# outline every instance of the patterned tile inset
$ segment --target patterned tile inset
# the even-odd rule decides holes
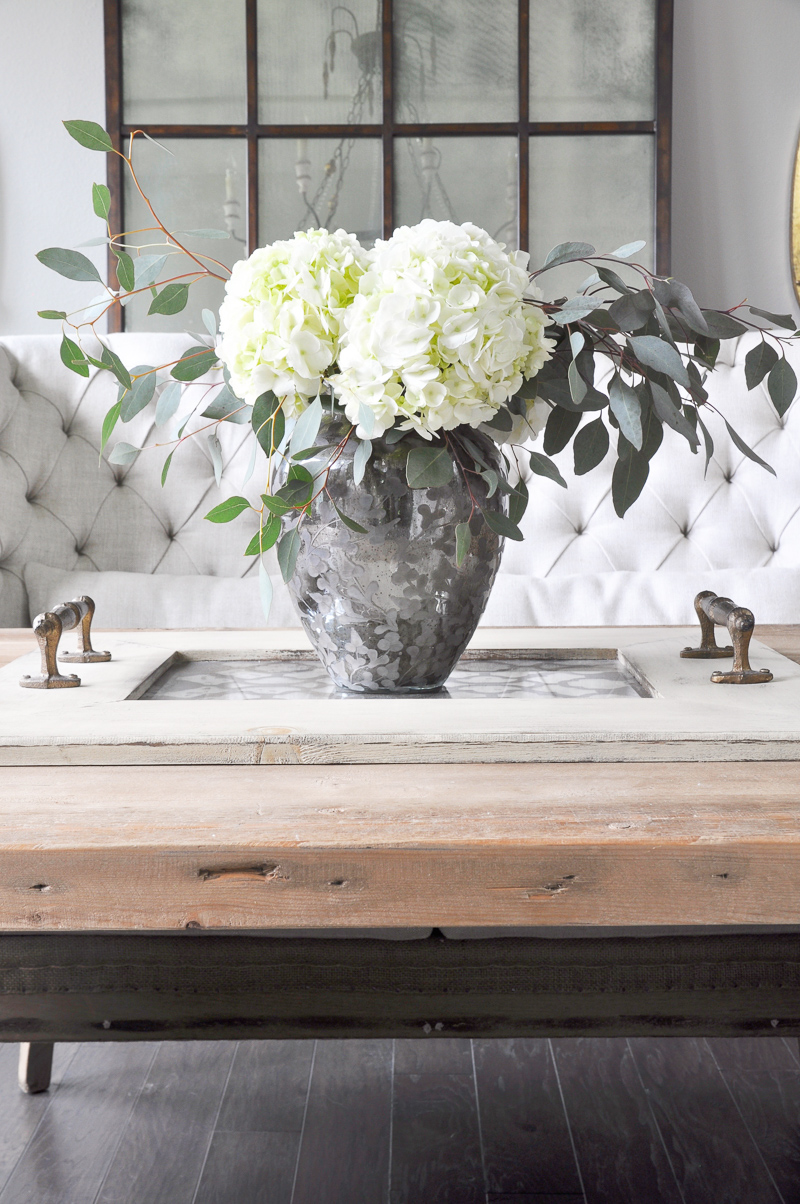
[[[439,698],[480,698],[484,699],[549,697],[556,699],[607,698],[647,698],[650,694],[619,661],[588,659],[483,658],[467,656],[460,661],[443,689],[427,696]],[[337,688],[315,657],[304,658],[251,660],[196,660],[174,665],[143,694],[144,700],[248,700],[363,699],[367,697],[393,697],[389,694],[352,693]]]

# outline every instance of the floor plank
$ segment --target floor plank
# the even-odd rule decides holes
[[[779,1204],[780,1196],[747,1128],[727,1090],[721,1090],[724,1080],[704,1040],[700,1038],[676,1038],[654,1041],[639,1038],[628,1041],[647,1092],[649,1101],[657,1120],[686,1204],[743,1204]]]
[[[727,1071],[723,1072],[734,1099],[753,1138],[757,1145],[785,1203],[796,1204],[800,1199],[800,1071],[769,1070],[745,1072]]]
[[[581,1193],[581,1186],[554,1066],[547,1041],[542,1038],[474,1041],[475,1064],[486,1172],[486,1187],[490,1194],[515,1193],[514,1198],[519,1200],[520,1194]]]
[[[775,1037],[733,1037],[731,1038],[706,1038],[706,1044],[715,1062],[722,1070],[755,1071],[781,1070],[794,1071],[800,1069],[800,1065],[791,1050],[782,1039]]]
[[[0,1043],[0,1117],[0,1192],[7,1181],[57,1092],[64,1075],[79,1046],[75,1044],[57,1044],[54,1050],[53,1069],[49,1091],[33,1095],[24,1094],[17,1086],[17,1067],[20,1047],[16,1044]]]
[[[390,1204],[486,1204],[473,1074],[466,1075],[440,1074],[397,1074],[394,1079],[392,1157]]]
[[[471,1075],[473,1070],[471,1041],[467,1038],[413,1039],[396,1039],[395,1044],[394,1074],[414,1073],[430,1073]]]
[[[212,1138],[219,1109],[235,1050],[235,1042],[176,1042],[161,1044],[96,1200],[98,1204],[192,1204],[205,1157]]]
[[[644,1201],[656,1201],[660,1204],[681,1204],[681,1197],[672,1168],[629,1047],[625,1038],[587,1040],[583,1039],[555,1040],[551,1042],[588,1204],[640,1204]]]
[[[241,1132],[301,1131],[307,1097],[314,1042],[298,1040],[276,1041],[253,1041],[238,1043],[217,1126],[217,1130]]]
[[[355,1204],[385,1204],[388,1189],[391,1116],[392,1040],[331,1040],[317,1042],[298,1162],[293,1204]]]
[[[290,1204],[300,1134],[284,1132],[219,1132],[214,1135],[194,1204]],[[352,1200],[359,1198],[356,1190]],[[140,1204],[150,1204],[143,1198]]]
[[[0,1194],[0,1204],[87,1204],[94,1199],[145,1081],[158,1046],[154,1043],[133,1042],[129,1044],[100,1043],[82,1045],[77,1051],[59,1088],[26,1149]]]

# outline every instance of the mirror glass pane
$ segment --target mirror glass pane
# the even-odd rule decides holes
[[[191,124],[240,124],[246,121],[245,0],[122,0],[123,76],[123,119],[126,123]]]
[[[399,138],[395,140],[395,225],[413,225],[425,218],[448,219],[457,223],[471,222],[485,229],[499,241],[514,249],[518,244],[518,224],[517,141],[512,137],[474,136],[475,137]]]
[[[649,268],[653,268],[654,192],[654,137],[649,135],[536,136],[530,140],[530,231],[531,269],[539,268],[554,245],[567,241],[584,241],[594,245],[599,252],[611,252],[626,243],[644,238],[648,245],[635,258]],[[547,299],[575,291],[591,271],[582,263],[553,269],[538,279]]]
[[[551,121],[650,120],[654,117],[656,0],[531,0],[530,23],[530,121]]]
[[[322,227],[334,230],[340,228],[356,234],[363,245],[371,245],[382,229],[382,168],[381,145],[378,139],[276,139],[262,139],[259,149],[259,240],[262,245],[278,239],[289,238],[297,230]]]
[[[397,123],[431,122],[517,121],[517,0],[394,0],[394,62],[396,94],[394,118]]]
[[[133,162],[143,189],[163,223],[198,258],[212,257],[228,267],[246,255],[246,146],[243,139],[164,139],[174,157],[146,139],[136,139]],[[174,315],[146,315],[153,296],[148,290],[133,298],[125,308],[126,330],[202,331],[201,310],[206,307],[217,313],[224,291],[224,281],[209,279],[191,285],[187,308]],[[129,236],[128,242],[142,247],[141,254],[165,253],[163,233],[142,230],[154,221],[126,172],[124,201],[126,229],[143,231]],[[203,238],[179,232],[211,228],[230,233],[228,238]],[[175,255],[177,271],[186,271],[187,257]],[[212,264],[208,265],[227,279],[227,272]],[[166,265],[159,279],[169,278]]]
[[[289,6],[270,0],[258,0],[258,71],[259,121],[263,124],[380,124],[382,117],[381,39],[381,0],[349,0],[346,6],[331,0],[293,0]]]

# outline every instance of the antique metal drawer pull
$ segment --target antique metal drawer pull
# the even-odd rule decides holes
[[[736,605],[731,599],[717,596],[711,591],[703,591],[696,596],[694,603],[701,627],[701,642],[698,648],[685,647],[680,653],[681,657],[707,659],[734,656],[733,667],[727,671],[717,670],[711,674],[711,681],[716,684],[749,684],[764,683],[773,680],[773,673],[767,669],[755,670],[751,668],[749,660],[749,646],[755,624],[753,613],[748,609]],[[726,626],[732,641],[732,646],[720,647],[715,642],[715,625]]]
[[[95,651],[91,644],[91,624],[95,609],[94,601],[86,595],[70,602],[59,605],[52,610],[38,615],[33,622],[33,631],[39,645],[42,661],[41,673],[33,676],[26,675],[21,678],[20,685],[27,688],[46,689],[76,687],[80,685],[80,678],[75,674],[62,675],[59,671],[57,661],[84,663],[105,662],[111,659],[110,652]],[[78,628],[78,649],[74,652],[58,652],[59,642],[63,631],[67,631]]]

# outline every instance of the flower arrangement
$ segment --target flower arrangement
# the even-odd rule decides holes
[[[518,540],[528,492],[517,470],[523,456],[533,472],[566,485],[551,457],[572,443],[577,473],[589,472],[604,460],[616,435],[612,498],[621,517],[641,494],[665,424],[682,435],[693,453],[703,446],[707,466],[714,449],[706,376],[714,370],[721,342],[755,329],[762,337],[746,356],[746,382],[749,390],[765,380],[777,413],[783,415],[797,393],[797,378],[785,355],[786,341],[800,336],[793,319],[742,303],[726,311],[700,308],[686,285],[654,275],[634,259],[645,244],[632,243],[606,255],[579,241],[556,246],[539,269],[529,273],[527,253],[508,251],[477,226],[426,220],[366,249],[345,231],[310,230],[257,250],[229,272],[212,257],[193,253],[161,221],[145,197],[153,219],[148,255],[109,227],[110,197],[104,185],[93,186],[93,204],[116,260],[118,288],[103,283],[92,262],[78,251],[52,247],[39,253],[40,261],[67,277],[101,283],[105,292],[77,314],[43,310],[40,316],[63,323],[62,358],[68,369],[88,377],[91,365],[116,377],[119,397],[103,423],[102,441],[152,403],[161,422],[176,413],[182,388],[201,381],[199,402],[167,447],[163,484],[176,448],[203,431],[219,466],[218,423],[249,421],[266,458],[259,530],[245,553],[257,556],[276,544],[284,580],[293,577],[299,545],[298,532],[348,441],[357,442],[352,471],[360,482],[377,440],[390,447],[407,446],[407,485],[418,490],[446,485],[455,471],[507,496],[506,514],[483,509],[473,495],[473,515],[454,529],[453,553],[459,566],[469,554],[471,537],[484,521],[497,534]],[[138,293],[152,292],[149,313],[176,313],[185,308],[191,284],[210,275],[227,281],[219,322],[204,310],[208,336],[190,346],[175,364],[127,368],[107,345],[86,349],[101,316]],[[545,303],[535,281],[548,269],[579,260],[590,272],[576,296]],[[140,192],[133,161],[134,134],[126,156],[114,148],[106,131],[93,122],[71,121],[65,128],[85,148],[121,155]],[[501,447],[500,471],[488,464],[470,433],[478,427]],[[236,495],[205,516],[213,522],[230,522],[250,506]],[[322,425],[325,409],[346,420],[346,435],[327,443]],[[720,414],[727,436],[745,456],[773,472]],[[130,463],[145,450],[119,441],[108,456],[113,463]],[[604,388],[596,386],[598,356],[611,372]],[[337,507],[338,519],[352,531],[367,531]],[[638,274],[638,288],[620,277],[620,263]],[[543,431],[542,450],[528,446]],[[201,425],[188,431],[195,413]]]

